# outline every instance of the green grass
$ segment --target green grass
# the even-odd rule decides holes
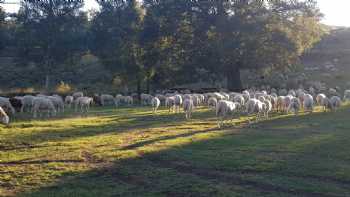
[[[247,117],[236,120],[237,125],[218,130],[214,113],[204,109],[196,110],[191,121],[186,121],[183,114],[168,114],[167,110],[162,110],[156,115],[152,114],[149,107],[115,109],[105,108],[95,108],[86,116],[81,116],[72,112],[67,112],[54,119],[29,120],[28,115],[22,115],[8,127],[0,126],[0,196],[46,197],[51,196],[63,197],[74,196],[80,197],[107,196],[350,196],[350,134],[349,107],[344,107],[336,113],[323,113],[303,114],[299,116],[281,116],[275,114],[273,118],[251,126],[246,125]]]

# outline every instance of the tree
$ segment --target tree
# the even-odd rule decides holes
[[[287,68],[295,62],[304,50],[312,46],[322,35],[319,22],[321,16],[314,1],[298,1],[292,0],[274,1],[254,1],[246,0],[242,1],[228,0],[204,1],[192,0],[188,1],[180,0],[176,1],[172,0],[157,1],[153,0],[144,0],[148,15],[156,15],[160,24],[159,40],[165,40],[171,50],[163,50],[158,58],[175,68],[185,73],[192,73],[199,67],[216,74],[217,78],[227,78],[227,88],[232,91],[241,90],[240,69],[260,69],[266,67]]]
[[[101,10],[97,13],[92,22],[91,31],[91,40],[90,48],[93,54],[100,58],[103,64],[116,76],[123,76],[124,81],[128,81],[130,86],[132,82],[136,82],[139,94],[141,92],[142,72],[142,66],[140,59],[142,52],[141,48],[139,47],[138,38],[140,31],[140,26],[142,14],[139,4],[136,0],[116,0],[104,1],[102,0],[97,2],[99,3]]]
[[[5,34],[4,30],[5,32],[5,12],[1,6],[0,7],[0,52],[5,46],[5,42],[6,38]]]
[[[56,67],[69,59],[77,52],[81,52],[84,48],[81,35],[87,20],[87,17],[78,10],[83,6],[83,2],[79,0],[41,0],[39,1],[22,1],[20,10],[17,16],[17,19],[19,27],[17,33],[19,53],[20,58],[19,63],[26,64],[29,62],[35,62],[43,72],[45,76],[45,87],[48,91],[50,87],[50,77],[55,74]]]

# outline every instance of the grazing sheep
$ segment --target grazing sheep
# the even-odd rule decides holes
[[[314,103],[312,95],[309,94],[305,94],[303,101],[303,107],[305,112],[313,112]]]
[[[298,91],[297,93],[297,97],[302,105],[302,102],[303,104],[304,98],[306,93],[302,91]],[[303,105],[300,106],[303,107]]]
[[[134,101],[132,100],[134,100],[132,96],[126,96],[124,99],[124,100],[126,104],[126,105],[131,106],[132,106]]]
[[[115,100],[118,106],[121,106],[119,105],[123,104],[124,100],[124,96],[120,94],[118,94],[115,96]]]
[[[96,94],[94,94],[92,98],[93,98],[93,103],[97,106],[102,106],[101,99],[100,95]]]
[[[93,98],[89,97],[80,97],[75,100],[75,112],[77,112],[78,107],[80,107],[80,111],[82,114],[85,110],[86,114],[88,112],[90,107],[93,102]]]
[[[175,111],[176,113],[180,112],[180,105],[181,107],[183,100],[182,102],[182,98],[181,95],[175,95],[174,98],[174,102],[175,100],[174,105]]]
[[[269,117],[269,113],[272,111],[273,107],[273,106],[270,100],[266,100],[262,103],[266,104],[262,106],[264,107],[263,109],[264,115],[267,120]]]
[[[258,121],[262,114],[264,114],[264,109],[267,109],[266,104],[257,99],[250,99],[246,104],[246,113],[249,115],[254,114],[255,112],[256,116],[256,122]],[[249,121],[250,123],[250,120]]]
[[[72,105],[74,101],[74,97],[72,96],[66,96],[65,99],[65,103],[69,109],[70,108],[71,108]]]
[[[0,107],[4,108],[2,109],[4,110],[8,112],[8,113],[15,114],[15,110],[11,104],[9,98],[4,97],[0,97]]]
[[[301,100],[300,102],[299,98],[293,97],[295,98],[292,98],[290,103],[288,107],[287,113],[292,112],[296,115],[298,115],[299,112],[301,107]]]
[[[286,113],[288,113],[288,108],[291,102],[291,101],[294,97],[292,95],[288,95],[284,97],[283,106],[284,104],[283,108]]]
[[[8,125],[10,120],[8,115],[7,114],[0,105],[0,122],[3,124]]]
[[[155,97],[156,97],[160,100],[161,104],[161,105],[165,105],[166,96],[161,94],[156,94]]]
[[[165,107],[169,109],[169,114],[172,108],[174,111],[175,105],[175,97],[173,96],[169,97],[167,97],[165,101]]]
[[[323,101],[326,97],[326,95],[324,94],[318,94],[316,97],[316,104],[320,106],[323,106]]]
[[[242,92],[242,95],[246,103],[250,98],[250,94],[249,91],[246,90]]]
[[[9,99],[9,100],[11,104],[14,108],[16,112],[20,112],[23,104],[22,105],[22,101],[23,97],[13,97]]]
[[[270,102],[271,102],[272,106],[272,110],[276,110],[277,102],[277,95],[276,95],[270,94],[272,95],[268,95],[268,97],[267,97]]]
[[[151,99],[152,101],[153,96],[149,94],[141,94],[140,96],[141,100],[141,104],[144,105],[150,105],[151,103]]]
[[[286,96],[279,96],[277,97],[276,106],[276,111],[278,112],[282,112],[284,111],[285,103],[284,105],[285,97]]]
[[[330,99],[327,97],[326,97],[322,99],[322,101],[321,105],[323,109],[324,112],[328,110],[332,110],[332,105]]]
[[[160,99],[156,97],[153,97],[151,101],[152,109],[153,113],[156,113],[158,108],[159,108],[160,104]]]
[[[293,95],[291,96],[296,97],[296,92],[295,91],[291,89],[291,90],[288,91],[288,95]]]
[[[277,90],[275,88],[271,88],[270,93],[272,94],[276,94],[277,96]]]
[[[235,102],[239,103],[242,108],[245,104],[245,99],[243,95],[239,94],[237,95],[233,98],[233,102]]]
[[[184,109],[186,119],[190,119],[192,115],[192,112],[194,108],[194,104],[192,99],[185,99],[183,103],[183,111]]]
[[[102,94],[100,98],[101,98],[101,102],[102,106],[111,105],[115,105],[116,108],[118,106],[117,102],[113,96],[108,94]]]
[[[219,129],[224,123],[224,121],[228,114],[230,113],[232,114],[238,112],[237,109],[239,109],[239,103],[236,103],[231,101],[223,100],[219,100],[216,107],[216,117],[218,117],[218,124],[217,122]]]
[[[332,105],[332,110],[336,110],[335,111],[341,106],[341,98],[338,96],[332,96],[330,99],[331,107]]]
[[[208,108],[213,109],[215,109],[218,101],[217,100],[215,97],[210,97],[208,100]]]
[[[33,108],[33,100],[37,97],[30,95],[25,95],[24,97],[23,95],[22,101],[22,105],[21,112],[32,112]]]
[[[344,97],[343,98],[344,102],[350,101],[350,90],[345,90],[344,93]]]
[[[50,113],[53,117],[54,116],[56,115],[56,111],[55,107],[53,103],[49,98],[43,97],[35,97],[33,101],[33,118],[35,118],[37,117],[37,113],[39,113],[39,117],[41,117],[42,114],[46,112],[47,113],[47,117],[50,117]]]
[[[57,112],[64,112],[64,103],[63,99],[59,96],[48,96],[47,98],[51,100],[55,107]]]
[[[328,91],[330,96],[337,96],[338,94],[337,90],[333,88],[330,88],[329,91]]]
[[[72,95],[74,99],[74,100],[80,97],[83,97],[84,96],[83,92],[74,92],[76,93],[72,93],[74,94]]]
[[[278,91],[278,95],[281,96],[286,96],[288,93],[289,92],[285,89],[281,89]]]

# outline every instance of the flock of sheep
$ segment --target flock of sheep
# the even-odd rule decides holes
[[[328,95],[318,92],[311,88],[307,91],[303,89],[293,90],[280,89],[279,91],[272,88],[267,91],[263,90],[259,91],[251,89],[246,90],[240,93],[236,92],[217,92],[198,94],[188,92],[182,93],[172,93],[149,95],[151,94],[140,94],[140,104],[146,106],[151,106],[154,114],[159,107],[163,106],[171,112],[179,113],[181,108],[185,114],[186,119],[190,119],[194,110],[200,106],[206,106],[216,111],[216,115],[218,119],[218,126],[220,127],[224,124],[224,120],[230,117],[231,121],[234,116],[247,115],[256,115],[256,121],[262,118],[268,118],[270,112],[275,111],[285,113],[291,113],[298,114],[301,109],[307,112],[312,112],[315,105],[322,106],[324,110],[335,110],[341,106],[342,100],[339,93],[334,89],[328,90]],[[12,115],[19,113],[27,112],[32,113],[33,118],[41,117],[46,114],[47,117],[54,116],[60,112],[64,112],[65,108],[73,108],[81,113],[87,113],[91,105],[105,106],[110,105],[117,107],[122,105],[131,106],[134,104],[134,100],[139,97],[135,94],[128,96],[119,95],[114,96],[107,94],[98,95],[96,94],[91,97],[84,96],[83,92],[75,92],[74,94],[63,97],[59,95],[55,95],[49,96],[40,94],[35,96],[32,95],[18,96],[10,98],[0,97],[0,122],[4,124],[9,124],[10,120],[8,114]],[[350,90],[346,90],[344,93],[343,101],[350,100]]]

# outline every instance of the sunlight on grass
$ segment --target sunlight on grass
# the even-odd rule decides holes
[[[88,116],[67,112],[60,119],[38,120],[18,119],[9,127],[0,126],[0,195],[15,195],[58,184],[62,177],[74,177],[80,174],[90,173],[94,169],[99,169],[119,162],[142,159],[146,155],[154,155],[168,153],[167,157],[170,161],[174,157],[192,162],[191,165],[203,168],[214,167],[218,169],[236,170],[240,169],[262,171],[270,171],[293,162],[296,167],[303,164],[289,159],[302,154],[312,154],[315,150],[319,151],[314,156],[318,161],[325,151],[318,147],[322,145],[332,146],[338,149],[343,147],[328,144],[329,141],[346,143],[346,141],[339,141],[339,135],[348,135],[343,132],[350,125],[332,120],[333,113],[320,114],[318,108],[315,114],[303,114],[299,116],[274,114],[273,118],[245,128],[246,121],[255,117],[242,117],[233,121],[234,125],[218,130],[214,112],[203,108],[198,108],[193,115],[193,119],[186,121],[183,113],[178,114],[168,113],[167,109],[162,109],[156,114],[152,114],[149,107],[141,107],[139,108],[121,108],[117,109],[103,108],[93,108]],[[339,171],[334,175],[350,179],[350,175],[346,167],[342,167],[337,163]],[[331,125],[326,124],[323,120],[333,121],[335,128],[341,132],[333,133]],[[333,156],[340,161],[343,157],[350,158],[343,152],[339,152]],[[348,108],[344,108],[336,115],[343,118],[347,112]],[[246,177],[244,178],[260,181],[261,176]],[[321,163],[318,169],[324,169],[330,166]],[[282,182],[274,176],[273,181]],[[311,162],[307,158],[303,156],[305,162]],[[321,172],[326,176],[330,176],[328,172]],[[308,170],[312,173],[316,173],[316,170]]]

